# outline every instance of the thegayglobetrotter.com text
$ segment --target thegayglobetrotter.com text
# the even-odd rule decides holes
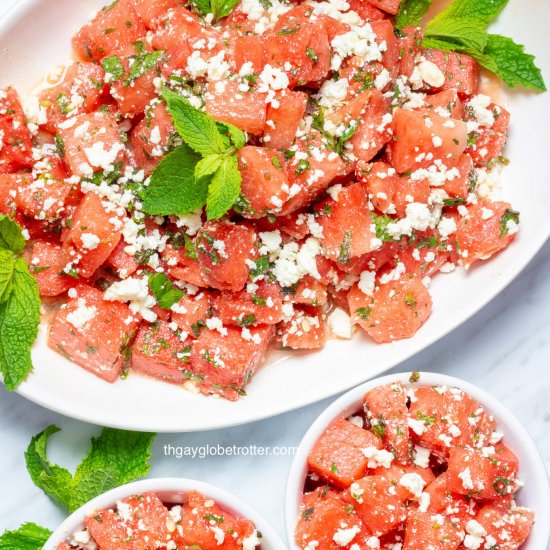
[[[233,456],[256,457],[279,456],[283,457],[290,456],[294,456],[298,447],[282,446],[264,446],[252,445],[242,446],[232,445],[226,446],[218,444],[217,445],[183,446],[177,446],[170,444],[164,444],[164,456],[172,456],[179,459],[185,458],[202,459],[209,457],[220,456]]]

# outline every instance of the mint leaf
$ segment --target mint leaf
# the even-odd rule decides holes
[[[396,27],[399,29],[409,26],[419,26],[422,19],[430,7],[432,0],[402,0],[400,6],[395,22]]]
[[[98,495],[104,492],[146,476],[150,468],[151,448],[156,435],[152,433],[136,432],[104,428],[98,438],[92,438],[90,450],[82,462],[77,468],[74,477],[73,496],[71,500],[71,511],[76,509]]]
[[[459,52],[470,54],[464,47],[457,43],[447,41],[440,39],[428,37],[423,39],[422,46],[426,49],[437,49],[446,51]]]
[[[238,167],[237,155],[224,158],[222,163],[214,175],[211,182],[208,190],[207,205],[207,216],[208,220],[217,219],[221,218],[233,205],[237,199],[240,193],[242,179]]]
[[[60,505],[69,508],[70,501],[72,497],[72,476],[68,470],[57,465],[51,464],[47,458],[47,448],[48,438],[61,430],[56,425],[51,425],[32,438],[30,443],[25,453],[25,457],[27,469],[34,484],[41,489]]]
[[[25,239],[23,236],[22,231],[18,224],[5,215],[0,215],[0,249],[6,249],[18,254],[22,253],[25,247]]]
[[[26,523],[14,531],[5,531],[0,537],[0,550],[41,550],[52,534],[50,530],[32,523]]]
[[[183,144],[163,158],[152,174],[150,183],[145,189],[143,195],[143,211],[148,214],[155,215],[162,215],[183,214],[191,212],[205,205],[207,193],[207,182],[197,180],[194,173],[196,165],[201,157],[191,150],[187,145]]]
[[[238,4],[240,0],[211,0],[211,10],[214,15],[215,20],[225,17],[230,14],[234,7]]]
[[[455,0],[437,15],[433,19],[430,23],[438,23],[444,20],[463,18],[475,19],[480,26],[481,24],[485,30],[491,22],[492,22],[509,1],[507,0]]]
[[[212,12],[211,5],[209,0],[191,0],[191,4],[195,10],[196,11],[200,14],[202,15],[206,15]]]
[[[183,296],[183,291],[174,287],[172,282],[168,278],[167,276],[162,273],[157,273],[149,278],[149,286],[158,303],[161,308],[169,310],[172,306],[180,301]]]
[[[230,142],[235,148],[240,149],[246,144],[247,138],[245,132],[234,126],[229,123],[223,122],[216,122],[216,126],[221,133],[229,138]]]
[[[34,484],[53,499],[71,512],[98,495],[113,488],[130,482],[145,476],[150,468],[151,447],[156,434],[133,432],[104,428],[98,438],[92,438],[90,450],[76,470],[74,477],[65,468],[51,463],[47,457],[47,443],[50,436],[60,431],[57,427],[52,425],[32,438],[25,454],[27,469]]]
[[[208,155],[197,163],[195,167],[195,176],[198,181],[206,177],[213,175],[221,165],[223,157],[219,155]]]
[[[446,40],[450,41],[471,50],[482,52],[487,44],[487,34],[485,31],[486,27],[480,22],[475,19],[467,18],[447,18],[445,19],[434,19],[426,26],[425,33],[427,37]]]
[[[110,81],[116,81],[121,79],[124,75],[125,71],[120,59],[116,56],[110,56],[105,58],[100,62],[105,72],[112,75]]]
[[[32,369],[31,348],[37,336],[40,319],[40,299],[38,287],[34,278],[29,273],[23,258],[17,258],[14,263],[14,270],[12,276],[12,289],[8,300],[0,306],[0,366],[4,379],[4,384],[9,391],[13,391],[28,375]]]
[[[547,90],[541,71],[535,64],[535,57],[529,54],[524,51],[524,46],[517,44],[510,38],[504,36],[489,34],[486,49],[481,53],[470,52],[479,64],[502,79],[508,86],[513,87],[518,85],[534,90],[543,92]]]
[[[11,251],[2,249],[0,252],[0,304],[6,302],[13,288],[12,279],[14,268],[14,256]]]
[[[203,156],[223,153],[226,149],[215,122],[210,116],[195,108],[186,100],[180,96],[164,88],[162,95],[168,105],[168,109],[171,115],[176,129],[184,141],[195,151]]]

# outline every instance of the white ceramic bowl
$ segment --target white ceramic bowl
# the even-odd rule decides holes
[[[467,273],[459,270],[453,274],[436,276],[430,288],[434,303],[433,313],[428,321],[413,338],[388,345],[379,345],[359,334],[352,341],[330,341],[320,353],[278,352],[271,354],[248,388],[249,396],[234,403],[191,394],[176,386],[131,373],[128,379],[110,385],[68,361],[47,347],[44,326],[33,350],[34,371],[18,391],[27,398],[51,410],[91,423],[133,430],[168,432],[205,430],[240,424],[286,412],[337,394],[380,374],[422,350],[471,317],[518,275],[545,242],[550,232],[550,218],[547,206],[550,202],[550,187],[547,183],[547,130],[550,125],[550,95],[515,91],[501,94],[498,100],[512,112],[511,132],[506,154],[513,162],[503,172],[503,197],[522,213],[522,225],[517,240],[503,253]],[[18,4],[0,21],[0,87],[13,83],[24,95],[55,65],[71,59],[70,37],[106,0],[19,0]],[[527,10],[524,0],[511,0],[491,31],[512,36],[534,54],[546,77],[550,79],[550,55],[547,3],[541,0],[529,2]]]
[[[496,418],[498,430],[504,434],[503,442],[519,457],[519,477],[525,484],[518,494],[516,500],[521,505],[535,510],[537,520],[528,539],[520,550],[545,550],[550,540],[550,492],[549,479],[542,459],[533,441],[525,428],[513,414],[498,400],[477,386],[457,378],[434,373],[421,372],[419,382],[415,386],[445,385],[449,387],[457,387],[469,394],[485,407]],[[376,378],[348,392],[331,404],[315,421],[306,433],[299,446],[291,467],[287,483],[285,502],[285,521],[290,550],[300,550],[294,541],[294,532],[297,520],[307,472],[307,456],[317,440],[331,421],[343,414],[351,414],[362,408],[364,394],[371,389],[389,383],[399,381],[409,387],[413,385],[409,382],[410,372]]]
[[[164,503],[175,504],[181,504],[187,501],[187,493],[192,490],[196,490],[213,499],[221,508],[242,518],[252,521],[263,536],[262,543],[262,550],[283,550],[285,546],[278,534],[265,518],[240,499],[220,488],[209,484],[194,480],[179,478],[158,478],[139,481],[124,485],[107,492],[95,498],[81,507],[72,514],[58,527],[45,544],[42,550],[55,550],[56,546],[78,531],[83,528],[85,518],[100,510],[114,506],[118,500],[134,495],[146,492],[154,492]]]

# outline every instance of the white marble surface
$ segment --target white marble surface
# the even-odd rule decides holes
[[[550,241],[516,281],[479,313],[450,335],[392,371],[411,370],[433,370],[464,378],[483,387],[507,403],[510,409],[528,428],[550,470],[550,280]],[[195,478],[219,485],[242,497],[264,514],[284,537],[283,500],[287,473],[292,457],[213,457],[205,459],[164,456],[164,445],[183,446],[216,445],[296,446],[309,425],[331,399],[298,411],[264,421],[230,429],[194,434],[166,434],[158,437],[154,447],[150,477],[177,476]],[[2,442],[0,456],[0,483],[4,496],[0,504],[0,531],[15,528],[25,521],[32,521],[54,529],[64,517],[64,513],[33,485],[25,469],[23,454],[30,438],[52,422],[64,430],[52,439],[50,452],[52,460],[73,469],[87,449],[90,436],[97,432],[98,428],[62,417],[33,404],[15,394],[10,394],[2,388],[0,392],[0,414],[2,425]],[[0,0],[0,14],[12,4],[15,0]]]
[[[505,291],[474,317],[450,335],[394,370],[432,370],[464,378],[484,388],[506,402],[511,411],[527,426],[550,470],[550,361],[550,241],[524,271]],[[328,400],[307,408],[268,420],[230,429],[194,434],[163,434],[155,443],[150,477],[177,476],[194,478],[220,485],[240,496],[264,514],[284,536],[283,499],[287,472],[291,461],[291,457],[221,458],[196,459],[164,456],[164,444],[177,446],[220,445],[296,446],[307,428],[321,410],[329,404]],[[0,503],[0,532],[7,528],[14,528],[24,521],[33,521],[54,529],[65,514],[33,485],[25,469],[23,453],[31,437],[52,422],[64,429],[52,439],[51,459],[72,469],[86,450],[90,435],[97,433],[97,428],[59,416],[2,389],[0,393],[0,416],[2,420],[2,451],[0,455],[0,484],[6,497]]]

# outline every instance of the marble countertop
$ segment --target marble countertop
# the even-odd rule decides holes
[[[527,427],[550,470],[550,407],[547,400],[550,390],[550,372],[548,360],[550,353],[550,241],[526,269],[511,285],[485,308],[454,332],[390,372],[413,370],[432,370],[464,378],[484,388],[506,403],[509,408]],[[165,454],[165,446],[247,445],[289,447],[297,446],[312,421],[333,400],[326,400],[300,410],[270,419],[235,428],[192,434],[164,434],[159,436],[154,444],[152,465],[149,477],[189,477],[216,484],[240,496],[266,516],[284,537],[283,503],[286,478],[292,457],[209,457],[205,459],[186,457],[180,459]],[[33,521],[53,529],[61,522],[65,514],[33,485],[25,469],[23,454],[32,436],[53,422],[62,428],[62,433],[52,437],[50,452],[52,461],[73,469],[87,450],[90,436],[98,432],[98,428],[69,419],[48,411],[2,389],[0,393],[0,416],[2,420],[2,452],[0,456],[0,484],[6,497],[0,505],[0,531],[15,528],[25,521]]]
[[[550,371],[549,367],[550,345],[550,242],[548,242],[521,275],[503,292],[480,312],[448,336],[391,371],[424,370],[440,372],[463,378],[484,388],[506,403],[509,409],[525,424],[536,443],[550,472]],[[150,477],[188,477],[216,484],[236,494],[263,513],[284,538],[284,490],[292,456],[179,458],[165,454],[165,446],[248,446],[295,447],[313,420],[334,399],[329,399],[297,411],[270,419],[235,428],[192,434],[162,434],[155,441]],[[0,387],[0,417],[2,421],[2,451],[0,455],[0,484],[6,497],[0,505],[0,533],[7,529],[16,529],[22,522],[31,521],[55,529],[65,516],[64,512],[34,486],[26,471],[23,454],[31,437],[53,422],[63,430],[51,439],[50,456],[53,461],[73,470],[87,450],[90,437],[99,431],[97,427],[69,419],[44,409]],[[12,5],[16,0],[0,0],[0,14]]]

